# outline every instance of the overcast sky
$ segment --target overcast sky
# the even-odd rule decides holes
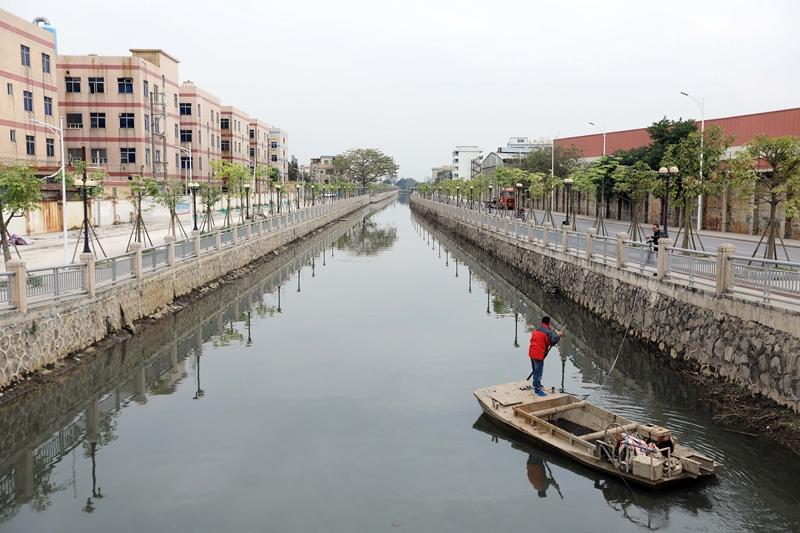
[[[401,177],[427,178],[432,166],[449,163],[452,149],[456,144],[477,144],[487,152],[505,144],[509,136],[549,137],[592,133],[591,120],[611,130],[643,127],[663,116],[700,118],[695,104],[678,94],[681,90],[706,98],[706,118],[710,118],[800,106],[800,2],[680,1],[643,2],[425,1],[240,1],[236,0],[179,2],[140,0],[135,2],[40,0],[4,0],[2,7],[26,19],[42,14],[58,29],[59,53],[76,54],[127,55],[129,48],[162,48],[180,60],[181,76],[251,114],[289,131],[289,149],[303,164],[312,156],[338,153],[352,147],[377,147],[397,158]]]

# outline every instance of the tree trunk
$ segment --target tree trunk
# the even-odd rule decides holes
[[[687,249],[689,248],[689,240],[691,228],[691,205],[689,201],[688,195],[684,195],[683,202],[683,223],[682,248]]]
[[[3,215],[2,208],[2,204],[0,204],[0,243],[2,243],[2,249],[5,263],[11,260],[11,256],[7,236],[7,227],[5,219]]]
[[[770,200],[770,213],[768,233],[767,241],[766,258],[770,260],[775,260],[777,256],[776,249],[777,217],[777,208],[779,200],[776,198],[776,194],[772,192]]]

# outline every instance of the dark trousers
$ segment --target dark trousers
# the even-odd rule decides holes
[[[544,360],[539,360],[531,359],[532,367],[532,379],[533,387],[535,391],[541,391],[542,389],[541,379],[543,374],[544,364]]]

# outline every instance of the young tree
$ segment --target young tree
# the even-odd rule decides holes
[[[215,174],[225,183],[227,191],[225,195],[226,205],[226,212],[223,227],[228,227],[232,224],[231,209],[231,197],[243,198],[244,191],[243,187],[244,183],[248,181],[249,175],[249,171],[244,165],[223,160],[217,160],[212,162],[212,166]],[[240,221],[244,219],[240,204]]]
[[[682,208],[682,248],[696,248],[691,221],[697,202],[698,196],[719,193],[724,185],[725,174],[720,172],[720,162],[734,139],[717,126],[711,126],[705,130],[702,144],[700,132],[692,132],[676,144],[668,145],[660,166],[677,166],[679,170],[678,177],[671,181],[671,196],[675,201],[675,205]],[[701,150],[703,165],[703,179],[700,178]]]
[[[130,185],[131,195],[130,200],[134,209],[134,220],[126,251],[130,251],[130,246],[132,242],[146,243],[145,239],[150,242],[151,247],[153,244],[145,227],[142,212],[143,209],[142,204],[146,198],[152,198],[157,195],[159,186],[157,181],[152,178],[144,178],[138,175],[133,177]]]
[[[301,179],[298,162],[296,156],[291,156],[288,166],[287,172],[289,181],[298,181]]]
[[[8,225],[14,217],[21,216],[26,211],[37,209],[37,203],[41,198],[40,183],[31,167],[20,165],[0,165],[0,238],[5,263],[11,260],[8,237]]]
[[[765,259],[777,259],[776,239],[782,239],[778,232],[779,228],[779,207],[783,204],[786,215],[791,217],[800,214],[800,138],[791,136],[771,137],[756,135],[747,145],[746,149],[738,154],[732,166],[735,183],[744,192],[755,195],[757,202],[767,203],[771,211],[767,227],[759,243],[759,248],[766,235],[766,241]]]
[[[644,241],[644,234],[639,225],[639,206],[655,187],[658,180],[658,174],[648,166],[645,161],[639,161],[630,166],[619,165],[614,172],[614,191],[624,195],[631,201],[632,217],[629,232],[632,241]]]
[[[170,216],[170,221],[168,234],[177,238],[176,227],[176,222],[185,238],[186,234],[184,230],[177,214],[177,205],[184,200],[184,194],[183,183],[177,178],[172,177],[165,182],[158,183],[155,192],[155,199],[158,204],[168,209]]]
[[[212,231],[214,224],[213,213],[213,209],[216,204],[222,197],[222,192],[220,187],[214,184],[204,183],[200,186],[199,191],[201,204],[204,209],[204,217],[201,226],[201,232]]]
[[[366,148],[367,149],[352,149],[338,155],[334,161],[334,168],[337,175],[358,182],[364,189],[370,183],[388,178],[394,180],[399,168],[392,157],[379,150]]]
[[[571,174],[577,165],[582,154],[580,150],[573,146],[566,147],[557,145],[553,153],[550,149],[544,149],[534,150],[528,153],[520,162],[520,168],[529,172],[551,173],[551,167],[554,175],[563,178]]]

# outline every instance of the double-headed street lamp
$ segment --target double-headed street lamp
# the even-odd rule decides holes
[[[460,186],[456,186],[457,198],[457,202],[456,206],[459,207],[460,207]]]
[[[85,253],[91,253],[89,242],[89,231],[88,208],[88,191],[98,185],[97,181],[87,178],[76,178],[74,181],[74,185],[81,189],[82,193],[83,211],[83,222],[84,244],[82,252]]]
[[[61,157],[61,165],[59,171],[61,175],[61,190],[62,212],[62,227],[63,249],[63,257],[65,265],[69,263],[68,259],[67,226],[67,206],[65,169],[66,165],[63,126],[63,117],[59,117],[59,128],[47,123],[35,119],[31,119],[32,123],[43,126],[59,138]]]
[[[516,207],[518,218],[522,211],[521,200],[522,194],[523,184],[519,182],[517,184],[516,182],[517,198],[516,203],[515,207]]]
[[[469,187],[470,195],[470,209],[474,209],[474,186],[470,185]]]
[[[199,188],[199,183],[193,182],[190,181],[187,186],[191,192],[192,196],[193,208],[193,232],[198,230],[197,220],[197,216],[196,195]]]
[[[668,216],[668,202],[669,192],[670,176],[674,176],[678,174],[679,170],[676,166],[665,167],[661,166],[658,172],[661,177],[665,180],[664,187],[664,192],[662,200],[661,213],[661,222],[663,230],[663,236],[668,237],[668,224],[667,220]]]
[[[191,148],[186,148],[180,145],[174,144],[173,146],[178,149],[183,153],[187,154],[187,161],[188,175],[187,188],[188,184],[193,182],[192,177],[192,166],[193,168],[192,152]]]

